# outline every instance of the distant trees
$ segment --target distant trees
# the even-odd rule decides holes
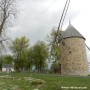
[[[60,72],[59,68],[60,70],[59,66],[60,67],[58,62],[56,61],[54,61],[51,66],[51,71],[54,73],[59,73]]]
[[[49,48],[48,45],[43,41],[39,41],[35,43],[31,48],[30,45],[29,39],[24,36],[20,38],[17,38],[11,42],[10,48],[12,52],[13,56],[13,59],[11,56],[7,56],[7,54],[4,58],[4,62],[8,64],[10,64],[12,61],[13,60],[16,72],[17,71],[21,71],[25,70],[30,71],[32,70],[32,67],[34,67],[36,71],[41,72],[47,70],[47,61],[51,55],[51,59],[55,60],[53,61],[55,62],[52,62],[51,70],[54,72],[61,72],[60,56],[60,48],[59,44],[54,43],[55,36],[57,32],[53,30],[50,34],[48,38],[49,42],[49,46],[50,46]],[[0,67],[2,63],[2,59],[0,62]]]
[[[44,44],[46,43],[42,41],[38,41],[33,47],[33,58],[35,67],[38,72],[42,72],[41,71],[45,70],[46,62],[46,61],[48,57],[48,48],[46,44]]]
[[[32,47],[30,47],[27,54],[27,58],[26,67],[29,72],[31,71],[34,64],[34,59],[33,58],[34,54],[33,56],[33,51]]]
[[[20,38],[16,38],[14,41],[13,40],[11,45],[10,48],[12,51],[14,59],[15,64],[15,68],[17,71],[21,70],[22,72],[23,69],[27,69],[29,72],[32,68],[33,65],[37,71],[40,72],[45,69],[46,61],[48,57],[48,48],[46,44],[44,44],[46,43],[42,41],[38,41],[35,45],[34,44],[31,48],[29,44],[29,39],[26,38],[26,37],[22,37]]]
[[[12,64],[13,63],[13,59],[11,55],[4,55],[3,58],[3,62],[2,60],[3,64]]]
[[[12,51],[14,57],[15,65],[16,70],[23,70],[23,67],[25,67],[27,63],[25,62],[27,62],[27,58],[29,47],[29,39],[28,39],[25,37],[20,37],[22,38],[17,38],[13,41],[12,42],[11,47],[10,47]]]
[[[4,55],[0,57],[0,71],[2,69],[2,65],[5,64],[12,64],[13,62],[13,57],[12,56],[8,54],[9,55]]]

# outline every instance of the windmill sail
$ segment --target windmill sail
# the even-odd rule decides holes
[[[65,44],[63,37],[61,35],[61,31],[65,17],[67,13],[68,8],[70,3],[70,0],[66,0],[66,2],[61,16],[58,27],[56,32],[55,37],[52,43],[54,47],[55,44],[59,45],[60,41],[61,41],[63,46],[65,46],[66,42]],[[53,51],[53,47],[51,47],[51,53]],[[67,44],[67,46],[68,46],[68,45]]]
[[[60,31],[63,25],[64,20],[67,13],[67,11],[70,3],[70,0],[66,0],[65,6],[64,6],[63,12],[60,19],[60,21],[57,29],[57,33],[56,33],[55,40],[54,40],[54,43],[58,43],[59,42],[59,38],[61,38],[63,40],[63,37],[61,36],[61,33]],[[63,42],[65,42],[63,41]]]
[[[85,45],[90,52],[90,49],[85,43]]]

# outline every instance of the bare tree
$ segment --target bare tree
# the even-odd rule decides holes
[[[3,34],[3,33],[7,28],[7,27],[10,22],[12,17],[15,16],[16,12],[15,4],[15,0],[0,0],[0,38]],[[4,39],[4,41],[5,41],[5,40]]]
[[[16,13],[15,0],[0,0],[0,53],[2,48],[3,50],[4,46],[4,41],[5,43],[8,38],[6,36],[5,32],[6,32],[9,25],[12,20],[13,17],[15,17]]]

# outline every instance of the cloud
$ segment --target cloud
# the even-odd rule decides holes
[[[89,63],[90,61],[90,51],[88,49],[87,51],[87,57]]]
[[[50,32],[53,27],[54,26],[58,26],[59,21],[61,16],[64,5],[66,1],[66,0],[40,0],[22,0],[24,1],[20,1],[18,5],[18,10],[19,8],[20,12],[18,15],[17,21],[16,19],[14,26],[15,25],[12,29],[10,36],[16,38],[14,37],[18,37],[22,35],[23,37],[23,35],[28,37],[30,39],[31,43],[32,44],[33,44],[38,40],[40,40],[45,39],[46,35]],[[77,11],[69,10],[66,17],[64,24],[64,25],[67,24],[69,18],[69,16],[72,21],[75,17],[77,17],[79,13],[78,9]]]
[[[38,40],[45,40],[46,35],[52,30],[53,26],[56,26],[57,28],[62,12],[63,8],[65,4],[66,0],[21,0],[19,1],[18,2],[18,10],[20,10],[17,18],[15,21],[14,25],[10,30],[8,35],[13,39],[15,39],[17,37],[25,36],[30,39],[31,46],[32,45]],[[90,45],[89,41],[90,37],[89,33],[90,27],[89,22],[90,24],[90,13],[89,9],[90,5],[89,6],[90,1],[88,0],[71,0],[69,8],[63,25],[63,29],[65,30],[65,28],[66,28],[69,21],[69,17],[71,21],[71,22],[76,29],[86,38],[86,42],[89,47]],[[88,50],[87,54],[88,52],[88,59],[90,58],[90,54]]]

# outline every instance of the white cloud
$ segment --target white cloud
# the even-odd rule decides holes
[[[27,38],[31,38],[30,39],[31,44],[33,44],[38,40],[40,40],[45,39],[46,35],[50,32],[53,27],[54,26],[58,26],[58,25],[61,15],[64,5],[66,1],[67,0],[21,0],[18,4],[18,8],[20,11],[20,12],[16,21],[15,22],[14,26],[10,34],[11,38],[14,38],[18,36],[24,36],[22,35],[29,37]],[[63,28],[67,26],[69,19],[70,17],[71,22],[76,29],[84,36],[85,36],[87,45],[90,46],[90,41],[89,43],[90,34],[89,36],[90,30],[90,9],[89,11],[90,6],[89,3],[90,5],[90,0],[71,0],[69,9],[66,17],[65,20],[63,27]],[[90,56],[90,53],[88,53],[88,56]]]

